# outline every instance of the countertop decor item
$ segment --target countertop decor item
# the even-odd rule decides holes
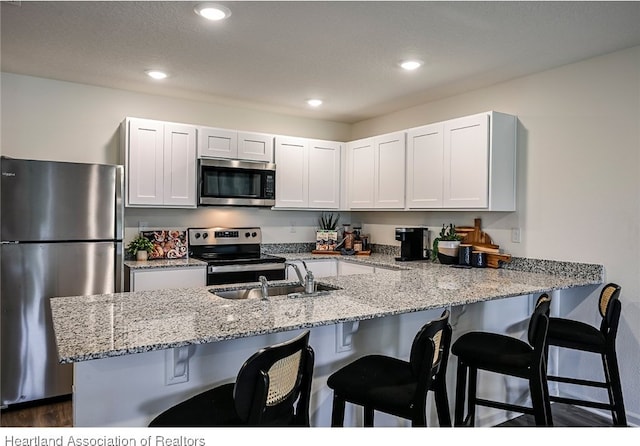
[[[438,236],[433,240],[432,253],[432,259],[434,262],[437,258],[442,264],[456,264],[458,261],[458,248],[461,241],[464,237],[456,232],[456,229],[454,225],[450,223],[448,227],[443,224],[443,226]]]
[[[154,246],[149,239],[141,235],[139,235],[129,243],[127,247],[127,252],[138,260],[147,260],[149,254],[154,250]]]
[[[337,248],[338,242],[338,232],[337,227],[340,216],[340,214],[335,215],[332,213],[328,213],[322,212],[318,220],[319,226],[319,230],[316,231],[316,250],[321,251],[333,251]]]
[[[172,230],[158,230],[156,231],[148,231],[142,232],[142,235],[152,243],[153,248],[149,253],[149,257],[152,259],[175,259],[187,257],[187,242],[186,231]]]

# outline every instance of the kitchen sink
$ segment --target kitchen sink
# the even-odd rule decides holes
[[[327,294],[332,291],[338,290],[341,288],[321,283],[316,283],[316,289],[313,293],[305,294],[304,287],[298,284],[273,285],[268,287],[268,296],[273,296],[288,295],[292,297],[315,296]],[[213,294],[226,299],[251,299],[256,298],[260,299],[262,295],[261,287],[251,287],[249,288],[240,288],[224,290],[208,290]]]

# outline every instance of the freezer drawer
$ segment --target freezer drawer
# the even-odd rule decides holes
[[[121,249],[120,244],[112,242],[77,243],[26,243],[1,245],[1,350],[1,402],[2,406],[72,393],[72,366],[58,364],[57,350],[53,333],[49,302],[49,298],[57,296],[72,296],[111,293],[115,291],[116,279],[119,275],[116,267]]]

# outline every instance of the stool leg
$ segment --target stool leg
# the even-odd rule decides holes
[[[456,427],[465,425],[465,398],[467,390],[467,367],[465,363],[458,358],[457,369],[456,391],[454,415],[454,424]]]
[[[616,354],[614,350],[603,355],[603,365],[605,373],[605,378],[609,385],[609,399],[613,407],[612,414],[614,425],[621,426],[627,426],[626,414],[625,412],[620,377]]]
[[[450,410],[446,388],[446,383],[444,379],[439,379],[434,388],[434,396],[438,417],[439,427],[451,427],[452,425]]]
[[[536,426],[547,426],[551,418],[550,413],[547,415],[547,404],[545,400],[545,394],[544,385],[546,384],[542,372],[543,363],[537,371],[532,371],[529,380],[529,386],[533,409],[534,409],[534,415]]]
[[[331,427],[343,427],[344,423],[345,400],[341,398],[338,394],[334,392],[332,412],[331,423]]]
[[[476,404],[477,386],[477,374],[478,370],[474,367],[469,367],[469,390],[467,398],[468,402],[467,406],[468,406],[467,424],[472,427],[476,426],[475,425]]]
[[[364,409],[364,426],[367,427],[373,427],[374,425],[374,411],[371,407],[365,406]]]

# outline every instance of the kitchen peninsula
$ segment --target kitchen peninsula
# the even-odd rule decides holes
[[[472,328],[496,329],[485,324],[486,317],[477,318],[476,307],[485,312],[500,308],[500,330],[527,321],[534,295],[549,291],[554,297],[577,290],[584,297],[604,281],[604,269],[598,265],[516,259],[507,269],[458,269],[426,261],[397,263],[390,255],[374,254],[370,257],[348,260],[382,267],[378,273],[319,279],[339,290],[302,297],[274,296],[265,301],[259,299],[231,300],[216,296],[210,289],[222,290],[230,285],[123,293],[93,296],[59,297],[50,300],[60,361],[74,364],[74,426],[144,426],[162,410],[210,386],[233,380],[244,360],[261,347],[290,338],[303,329],[311,329],[311,344],[316,354],[311,413],[312,426],[329,426],[331,396],[325,385],[326,377],[346,362],[369,351],[406,357],[412,339],[418,328],[446,308],[451,309],[455,337]],[[312,259],[308,254],[284,254],[289,260]]]

